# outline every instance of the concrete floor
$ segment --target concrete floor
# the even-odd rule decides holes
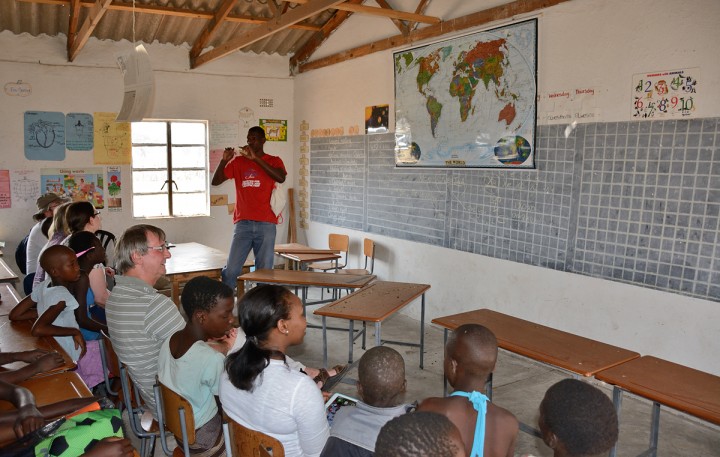
[[[520,421],[536,427],[539,405],[547,389],[556,382],[572,375],[500,349],[493,384],[493,402],[515,414]],[[704,457],[720,456],[720,427],[708,423],[663,406],[661,412],[658,457],[679,457],[683,456]],[[443,392],[443,329],[433,325],[426,325],[424,369],[419,368],[419,348],[391,344],[405,359],[407,384],[406,403],[432,396],[441,396]],[[647,400],[625,393],[622,405],[618,457],[638,456],[648,448],[652,403]],[[385,321],[382,327],[382,339],[417,342],[419,337],[419,321],[397,314]],[[322,330],[308,327],[303,345],[291,349],[289,355],[309,366],[322,367]],[[328,366],[347,362],[348,354],[347,332],[328,331]],[[515,456],[552,457],[552,452],[541,440],[520,431]],[[357,397],[353,381],[358,378],[356,365],[348,372],[343,381],[331,390]],[[318,306],[309,306],[307,310],[309,324],[321,325],[321,319],[311,314]],[[602,382],[590,380],[611,397],[612,387]],[[328,325],[347,328],[347,321],[328,318]],[[359,339],[354,345],[354,361],[358,360],[363,352]],[[374,328],[368,327],[367,348],[374,346]],[[158,443],[154,456],[159,457],[164,455]]]

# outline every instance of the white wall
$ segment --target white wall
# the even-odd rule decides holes
[[[560,272],[407,241],[372,235],[380,245],[375,271],[381,279],[426,283],[431,284],[427,314],[430,318],[485,307],[647,354],[655,355],[705,371],[720,375],[720,303],[712,302],[574,274]],[[695,0],[684,2],[681,8],[669,0],[612,0],[606,1],[575,0],[539,12],[539,92],[591,86],[598,89],[597,108],[601,122],[631,121],[632,76],[639,73],[688,67],[700,67],[702,105],[696,117],[720,116],[720,61],[717,50],[720,40],[720,2],[713,0]],[[386,51],[299,75],[295,82],[295,119],[308,121],[311,129],[364,126],[364,107],[382,103],[394,105],[392,51]],[[363,233],[311,222],[305,234],[310,245],[324,246],[329,232],[348,233],[354,242],[352,265],[357,265]],[[322,48],[324,55],[357,44],[357,39],[344,33],[341,27]],[[355,15],[348,22],[347,30],[372,30],[374,20]],[[484,8],[482,0],[462,2],[463,14]],[[445,18],[458,17],[454,10],[428,12]],[[541,102],[538,113],[552,109]],[[409,312],[417,316],[416,305]],[[443,2],[432,2],[434,8]],[[368,35],[367,42],[377,38]]]
[[[133,48],[129,42],[113,43],[91,39],[73,64],[66,61],[65,38],[18,36],[3,31],[0,35],[0,86],[21,80],[32,85],[32,95],[25,97],[12,97],[0,91],[0,169],[31,169],[93,166],[92,152],[67,151],[64,162],[25,160],[23,145],[23,115],[24,111],[95,112],[118,112],[122,103],[123,77],[115,62],[115,55],[129,52]],[[237,53],[192,71],[188,67],[188,48],[157,44],[147,45],[156,78],[156,95],[153,117],[160,119],[192,119],[226,121],[239,120],[239,110],[246,106],[254,110],[256,123],[258,118],[285,119],[293,126],[293,80],[288,75],[288,57]],[[196,241],[227,251],[232,233],[232,216],[223,207],[211,207],[211,217],[172,219],[153,219],[145,222],[160,226],[167,232],[169,240],[176,242]],[[32,211],[15,209],[0,209],[0,239],[6,242],[7,259],[32,225]],[[102,211],[103,227],[118,235],[129,226],[144,221],[132,218],[130,185],[123,185],[123,212]],[[292,187],[294,168],[292,148],[293,133],[291,129],[288,143],[266,143],[266,152],[282,157],[288,170],[288,181]],[[231,202],[235,201],[233,183],[228,182],[219,187],[210,188],[213,194],[227,193]],[[262,96],[274,99],[274,108],[260,108],[258,101]],[[130,165],[122,166],[123,182],[130,184]],[[278,239],[284,241],[287,230],[287,222],[278,229]],[[246,129],[240,128],[238,144],[245,144]]]

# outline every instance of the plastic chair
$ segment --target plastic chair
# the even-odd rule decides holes
[[[169,388],[163,384],[158,380],[154,387],[154,391],[158,415],[158,421],[160,432],[162,448],[166,455],[176,457],[183,456],[190,457],[189,445],[195,443],[195,423],[194,416],[191,404],[182,396]],[[166,428],[173,434],[178,444],[182,444],[182,448],[178,446],[172,451],[168,448],[166,436]]]
[[[335,250],[340,251],[341,258],[330,262],[322,262],[310,263],[307,269],[325,271],[334,270],[336,271],[345,267],[346,267],[349,248],[349,235],[336,234],[332,233],[329,236],[328,245],[330,250]],[[339,263],[341,259],[343,263]]]
[[[375,245],[374,241],[368,238],[364,238],[363,243],[363,252],[365,257],[364,266],[362,269],[349,269],[345,268],[337,271],[337,273],[344,274],[352,274],[365,275],[372,274],[374,269]],[[367,268],[369,263],[369,269]]]
[[[269,455],[273,457],[285,457],[283,444],[275,438],[258,431],[249,429],[236,422],[225,414],[224,417],[223,429],[226,445],[226,450],[229,457],[261,457]]]
[[[108,231],[100,229],[95,232],[95,234],[100,240],[103,246],[103,248],[107,250],[110,242],[112,241],[114,247],[116,242],[116,238],[114,234]]]

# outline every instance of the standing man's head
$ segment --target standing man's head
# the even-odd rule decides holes
[[[544,442],[555,451],[554,456],[575,457],[600,454],[609,451],[618,439],[618,418],[614,407],[608,396],[592,385],[575,379],[565,379],[549,387],[540,405],[539,428]]]
[[[36,204],[38,211],[32,216],[36,221],[40,221],[52,216],[53,216],[53,210],[63,203],[67,202],[68,200],[52,192],[48,192],[37,199]]]
[[[467,324],[459,327],[450,335],[445,348],[444,371],[449,383],[455,388],[470,383],[475,384],[479,382],[484,384],[494,369],[498,352],[497,340],[494,334],[484,326],[476,324]]]
[[[265,153],[263,148],[266,141],[266,134],[263,128],[258,126],[254,126],[248,130],[247,139],[248,146],[256,153],[262,152]]]
[[[359,378],[357,386],[359,397],[369,405],[377,407],[389,407],[396,406],[401,403],[406,389],[405,368],[403,357],[394,349],[384,346],[379,346],[369,349],[360,359],[358,371]]]
[[[413,412],[396,417],[385,424],[378,435],[375,448],[375,457],[465,457],[465,448],[460,433],[453,423],[446,416],[432,412]]]
[[[171,255],[167,246],[164,231],[157,227],[145,224],[140,224],[128,228],[120,237],[115,248],[116,268],[120,274],[140,279],[152,286],[166,273],[165,262]]]

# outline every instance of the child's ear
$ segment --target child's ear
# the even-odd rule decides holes
[[[196,310],[193,316],[193,320],[197,321],[198,323],[202,324],[206,321],[207,317],[207,313],[205,311],[201,310]]]

